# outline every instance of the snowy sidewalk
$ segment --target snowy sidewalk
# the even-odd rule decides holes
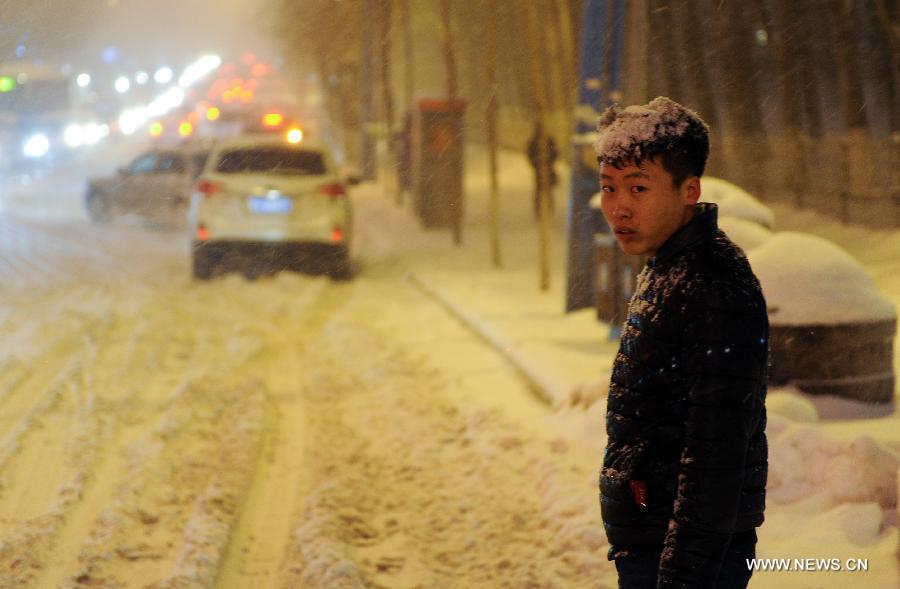
[[[489,259],[489,197],[486,157],[478,147],[468,153],[465,196],[464,245],[458,248],[446,248],[441,265],[428,258],[410,269],[412,281],[508,358],[532,384],[537,394],[550,405],[559,406],[604,396],[618,342],[608,340],[609,326],[598,321],[592,308],[568,314],[564,312],[566,248],[565,211],[568,188],[565,182],[556,189],[556,205],[551,234],[550,287],[546,292],[539,289],[538,264],[538,227],[532,213],[532,171],[522,155],[506,151],[500,155],[502,269],[494,268]],[[431,232],[449,240],[449,233],[438,230]],[[566,169],[560,176],[567,180]]]

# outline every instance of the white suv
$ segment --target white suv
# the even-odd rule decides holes
[[[349,274],[349,241],[351,225],[351,208],[346,188],[339,176],[328,150],[321,145],[304,140],[293,143],[280,136],[240,136],[221,141],[214,147],[199,179],[189,210],[189,227],[192,237],[193,276],[206,280],[219,272],[239,269],[249,276],[284,268],[303,271],[326,272],[333,277],[346,278]]]

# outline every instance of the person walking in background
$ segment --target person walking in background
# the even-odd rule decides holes
[[[630,304],[611,378],[606,417],[607,443],[599,484],[602,519],[611,548],[607,557],[615,561],[620,589],[745,589],[752,574],[747,560],[755,557],[756,528],[763,523],[767,477],[766,412],[768,323],[765,300],[759,284],[743,252],[717,227],[717,205],[700,202],[701,181],[709,151],[708,127],[698,115],[666,97],[658,97],[647,105],[607,109],[598,122],[599,137],[596,147],[600,165],[601,209],[619,244],[626,253],[651,256],[640,276]]]
[[[548,210],[552,213],[554,209],[554,189],[558,182],[558,178],[555,168],[555,163],[558,157],[558,152],[556,144],[553,138],[543,130],[542,122],[538,120],[527,147],[528,158],[534,171],[535,185],[533,196],[533,204],[535,220],[540,218],[540,187],[544,174],[548,179],[547,185]],[[546,147],[546,160],[542,167],[540,159],[540,139],[542,135],[545,139],[544,143]]]

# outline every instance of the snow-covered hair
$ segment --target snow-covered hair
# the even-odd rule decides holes
[[[667,97],[660,96],[645,105],[637,105],[624,108],[614,105],[601,114],[597,126],[599,137],[595,145],[599,163],[621,168],[629,164],[640,165],[641,161],[660,157],[660,163],[672,176],[677,187],[689,176],[702,176],[709,153],[709,129],[706,123],[694,112]]]

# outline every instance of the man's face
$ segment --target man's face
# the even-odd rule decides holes
[[[611,165],[601,165],[600,174],[602,195],[601,206],[603,214],[623,250],[629,254],[653,256],[667,239],[692,218],[692,206],[697,203],[700,195],[699,177],[689,177],[677,188],[673,184],[671,175],[655,159],[642,161],[640,167],[630,164],[620,170]]]

